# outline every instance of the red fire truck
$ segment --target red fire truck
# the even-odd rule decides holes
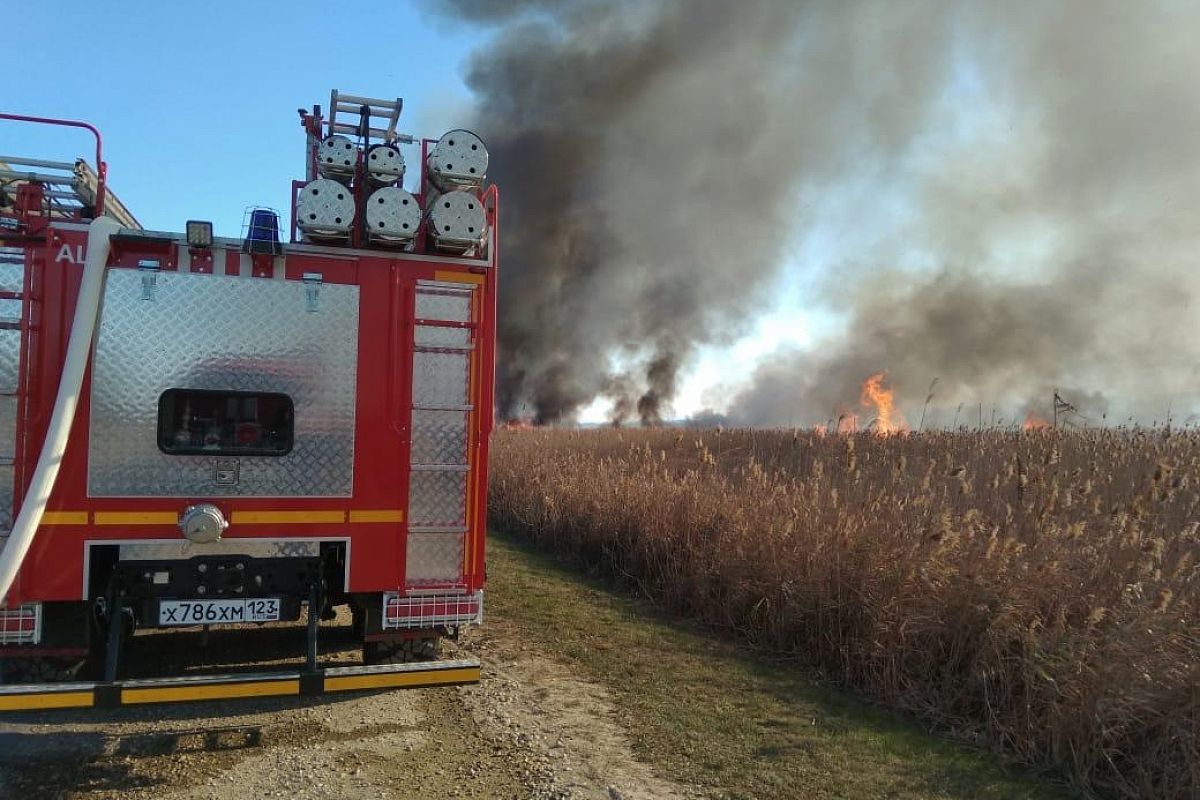
[[[5,122],[75,126],[96,135],[95,165],[0,155],[0,655],[10,677],[54,671],[71,681],[0,685],[0,710],[310,693],[380,687],[462,683],[478,680],[478,661],[432,661],[438,640],[482,619],[488,439],[493,419],[498,196],[486,183],[488,152],[478,137],[465,129],[418,141],[397,131],[402,102],[334,93],[327,109],[300,110],[306,177],[291,184],[290,235],[282,236],[278,212],[248,209],[240,238],[216,238],[205,220],[187,220],[182,233],[145,230],[108,188],[99,132],[86,123],[2,114]],[[131,677],[129,638],[136,629],[233,625],[250,648],[262,625],[307,619],[303,668],[269,674]],[[331,668],[318,661],[319,620],[348,605],[364,664]],[[407,192],[402,144],[420,152],[418,190]],[[96,674],[74,673],[80,663]]]

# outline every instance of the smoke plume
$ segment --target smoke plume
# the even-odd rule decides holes
[[[568,420],[597,396],[612,399],[615,417],[663,418],[698,346],[736,339],[784,278],[814,287],[811,299],[840,315],[840,322],[816,348],[775,353],[731,399],[730,418],[746,423],[821,422],[857,400],[862,379],[886,368],[907,417],[915,420],[931,379],[938,378],[937,407],[1046,407],[1055,387],[1094,418],[1112,410],[1158,418],[1172,401],[1179,418],[1199,389],[1200,338],[1194,335],[1200,207],[1200,104],[1194,100],[1200,53],[1191,40],[1200,12],[1195,4],[1071,0],[1059,3],[863,2],[445,0],[444,8],[461,19],[497,27],[495,37],[471,59],[467,79],[477,102],[475,125],[488,143],[504,200],[499,401],[502,415]]]
[[[1192,99],[1200,54],[1184,34],[1200,21],[1200,7],[1183,4],[981,4],[942,14],[954,24],[958,65],[943,85],[969,76],[970,87],[959,92],[956,102],[973,104],[942,115],[947,127],[968,118],[968,129],[894,156],[897,182],[906,195],[905,210],[891,234],[865,252],[849,248],[836,256],[837,285],[828,285],[828,301],[849,313],[845,329],[807,352],[778,353],[758,370],[753,382],[731,405],[745,422],[820,421],[853,394],[862,377],[886,367],[910,411],[919,409],[930,381],[939,377],[935,403],[945,410],[967,404],[972,425],[981,409],[986,425],[997,405],[1002,416],[1032,407],[1048,417],[1055,388],[1097,423],[1109,414],[1162,421],[1173,403],[1176,422],[1196,406],[1200,349],[1193,336],[1200,253],[1200,106]],[[927,264],[916,272],[898,265],[906,256]]]

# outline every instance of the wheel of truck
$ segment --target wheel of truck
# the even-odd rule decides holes
[[[6,683],[49,683],[75,680],[85,666],[85,659],[63,658],[19,658],[0,661],[0,670]]]
[[[371,641],[363,643],[363,656],[364,664],[397,664],[433,660],[437,658],[440,637],[433,636],[392,641]]]

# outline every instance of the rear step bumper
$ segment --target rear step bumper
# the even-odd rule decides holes
[[[195,676],[117,681],[112,683],[0,684],[0,711],[25,711],[61,708],[108,708],[121,706],[259,697],[312,696],[346,691],[443,686],[477,683],[480,678],[480,662],[472,659],[370,666],[330,667],[310,672],[282,672]]]

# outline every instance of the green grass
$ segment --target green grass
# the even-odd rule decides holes
[[[947,798],[1047,800],[1080,796],[1052,782],[1005,765],[998,756],[961,745],[928,732],[903,715],[876,707],[817,681],[802,668],[756,657],[696,626],[664,617],[649,605],[596,580],[585,577],[511,535],[494,534],[489,543],[489,625],[512,627],[520,637],[581,670],[583,677],[608,688],[640,758],[657,766],[664,776],[712,788],[719,797],[767,800],[790,798]]]

